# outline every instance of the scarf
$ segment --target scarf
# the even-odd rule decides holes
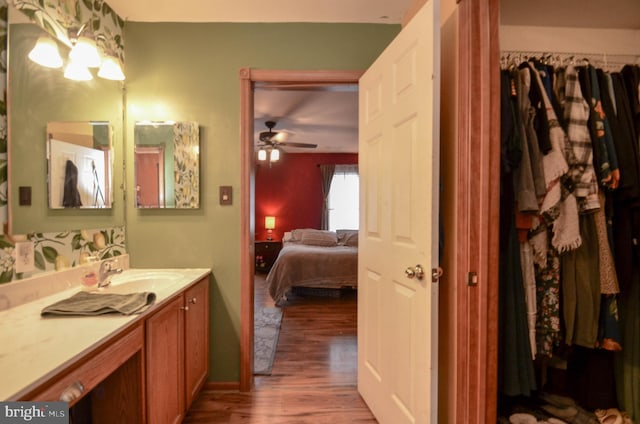
[[[560,253],[572,250],[580,246],[582,242],[579,229],[578,209],[575,196],[565,188],[562,178],[570,170],[564,155],[566,134],[560,125],[551,103],[543,87],[539,73],[530,62],[531,75],[534,77],[532,82],[540,86],[549,127],[549,137],[551,149],[543,158],[543,166],[547,191],[542,200],[539,219],[535,221],[532,230],[531,243],[534,250],[534,256],[538,265],[545,266],[549,246],[545,239],[546,232],[536,227],[540,225],[549,226],[552,230],[551,245]]]

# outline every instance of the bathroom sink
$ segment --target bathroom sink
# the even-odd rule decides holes
[[[185,277],[181,273],[172,271],[152,270],[127,270],[122,273],[112,276],[110,285],[99,290],[108,293],[128,293],[148,291],[156,291],[160,289],[165,289],[182,281]]]

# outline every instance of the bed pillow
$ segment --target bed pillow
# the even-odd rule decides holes
[[[311,230],[307,230],[302,234],[301,243],[306,245],[325,246],[336,246],[338,242],[337,235],[334,231]]]
[[[295,229],[291,231],[291,239],[290,241],[296,242],[300,242],[304,233],[310,231],[320,231],[318,230],[313,229],[309,228],[305,228],[307,229]]]
[[[340,229],[336,231],[338,238],[338,244],[348,246],[358,246],[358,230],[352,230]]]

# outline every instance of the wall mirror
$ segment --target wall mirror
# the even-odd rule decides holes
[[[95,121],[93,122],[48,122],[47,129],[48,186],[49,207],[53,209],[66,208],[111,208],[111,144],[112,134],[109,122]]]
[[[96,77],[94,70],[92,81],[73,81],[64,77],[63,70],[46,68],[31,61],[27,56],[41,35],[46,34],[41,28],[31,22],[19,11],[9,8],[8,80],[7,97],[8,101],[9,155],[9,202],[10,232],[16,234],[63,231],[76,228],[98,228],[124,225],[124,206],[122,190],[123,168],[110,166],[122,162],[123,104],[122,83]],[[80,208],[61,208],[60,204],[50,204],[49,182],[48,141],[49,123],[86,123],[84,132],[88,132],[88,127],[97,132],[109,131],[107,136],[95,135],[102,140],[106,137],[110,140],[110,148],[106,160],[93,159],[99,179],[103,171],[98,171],[100,164],[104,163],[104,184],[99,185],[105,200],[103,207],[101,197],[97,207],[93,198]],[[31,190],[30,204],[19,204],[19,187],[25,187]],[[58,44],[63,58],[68,55],[68,47]],[[89,172],[94,173],[89,161]]]
[[[182,209],[199,208],[199,128],[197,122],[155,121],[141,121],[135,123],[134,134],[134,149],[136,198],[135,203],[137,208],[178,208]]]

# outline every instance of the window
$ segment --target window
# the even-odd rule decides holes
[[[329,220],[329,230],[334,231],[338,229],[359,229],[359,182],[358,169],[357,165],[336,165],[335,172],[331,184],[328,198]]]

